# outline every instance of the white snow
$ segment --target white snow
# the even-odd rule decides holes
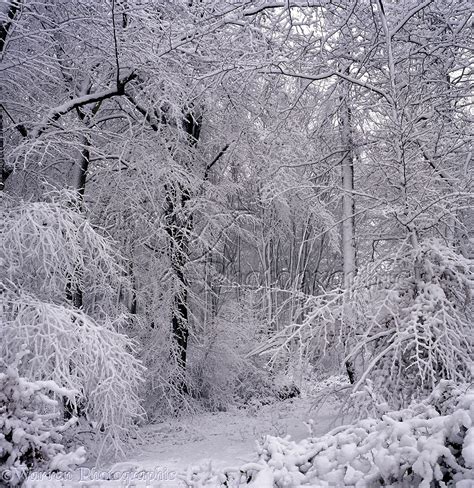
[[[73,452],[68,453],[64,454],[60,453],[54,456],[50,463],[50,468],[53,472],[55,470],[64,471],[70,471],[72,466],[75,467],[84,463],[86,459],[86,451],[84,447],[79,447]]]
[[[255,488],[273,487],[273,474],[258,463],[258,444],[266,435],[283,436],[290,435],[293,440],[299,441],[308,436],[308,427],[304,424],[311,420],[312,435],[320,436],[330,430],[337,416],[338,408],[333,404],[327,402],[321,411],[312,410],[312,403],[311,399],[297,398],[255,408],[250,408],[225,412],[200,414],[184,420],[173,420],[145,426],[137,431],[135,446],[131,447],[126,461],[107,466],[95,467],[86,463],[73,473],[54,473],[48,477],[36,474],[26,483],[26,488],[48,488],[94,486],[94,488],[127,486],[144,487],[182,488],[188,486],[181,477],[192,483],[193,472],[207,470],[214,473],[220,470],[239,470],[242,465],[252,463],[261,470],[251,486]]]
[[[474,396],[471,391],[453,389],[450,382],[440,384],[429,398],[406,409],[387,413],[378,418],[359,420],[341,418],[337,399],[327,402],[325,410],[311,411],[311,401],[301,397],[256,408],[202,414],[180,421],[170,421],[149,425],[137,430],[134,445],[130,445],[126,461],[99,467],[85,464],[71,473],[52,473],[60,479],[30,479],[25,488],[65,487],[74,488],[85,486],[95,487],[204,488],[239,487],[268,488],[277,486],[283,488],[344,486],[349,487],[389,486],[395,488],[410,486],[428,487],[436,480],[440,480],[452,470],[451,486],[461,488],[474,487],[474,473],[472,469]],[[462,442],[463,468],[454,457],[450,447],[457,444],[464,428],[466,433]]]
[[[470,427],[467,432],[464,441],[462,452],[463,457],[467,466],[474,468],[474,427]]]

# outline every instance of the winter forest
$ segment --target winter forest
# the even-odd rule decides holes
[[[109,486],[222,488],[365,487],[474,487],[474,341],[472,292],[474,288],[473,135],[473,9],[470,0],[0,0],[0,486],[49,487]]]

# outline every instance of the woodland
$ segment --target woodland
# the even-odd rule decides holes
[[[74,470],[86,457],[124,456],[132,434],[140,425],[207,412],[221,412],[257,401],[266,404],[300,396],[305,384],[339,374],[346,376],[343,406],[355,419],[347,429],[296,445],[283,438],[267,438],[257,463],[232,473],[198,474],[184,486],[296,486],[453,486],[469,488],[474,481],[473,304],[474,239],[472,135],[473,9],[469,0],[1,0],[0,11],[0,468],[5,486],[19,486],[32,470]],[[276,463],[276,452],[287,461]]]

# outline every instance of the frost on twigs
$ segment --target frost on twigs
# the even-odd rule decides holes
[[[17,486],[24,480],[30,470],[39,468],[53,470],[69,470],[85,461],[85,449],[80,447],[74,452],[66,454],[62,441],[62,433],[77,422],[77,418],[73,417],[66,424],[60,420],[62,411],[53,395],[61,399],[74,397],[79,392],[60,387],[53,381],[30,381],[19,375],[18,364],[23,357],[20,353],[13,363],[7,366],[3,362],[0,366],[0,479],[6,482],[11,486]]]

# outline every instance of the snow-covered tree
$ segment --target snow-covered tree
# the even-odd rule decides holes
[[[433,239],[422,241],[415,251],[409,243],[405,243],[396,258],[372,263],[360,273],[356,280],[353,298],[355,319],[354,340],[357,344],[350,353],[353,358],[363,351],[367,356],[367,363],[362,376],[355,387],[355,392],[363,388],[365,379],[370,379],[376,402],[394,407],[405,406],[413,400],[427,396],[441,379],[449,379],[459,383],[469,382],[473,359],[473,339],[471,331],[473,279],[473,262],[439,240]],[[414,265],[419,267],[419,275],[415,276],[413,272]]]
[[[472,337],[466,332],[472,312],[470,251],[472,188],[470,138],[471,106],[470,6],[468,1],[375,0],[363,2],[223,1],[56,0],[44,3],[8,0],[0,11],[0,38],[2,99],[0,133],[1,205],[6,218],[1,222],[2,292],[5,329],[18,350],[26,342],[36,360],[24,375],[40,375],[82,392],[81,410],[96,418],[103,402],[111,407],[104,428],[112,433],[140,411],[138,391],[142,370],[137,358],[146,366],[146,407],[155,416],[206,406],[219,409],[241,391],[243,399],[256,390],[251,382],[268,385],[267,358],[255,356],[266,349],[285,353],[272,363],[276,370],[295,370],[304,364],[335,371],[345,362],[357,393],[371,384],[384,402],[392,389],[396,407],[428,392],[441,377],[461,380],[467,373]],[[112,410],[115,395],[123,395],[129,400]],[[48,192],[51,185],[63,196],[51,200]]]
[[[78,393],[64,405],[70,411],[79,413],[95,424],[117,448],[127,435],[128,429],[142,413],[139,396],[144,368],[136,358],[136,345],[125,333],[128,319],[120,309],[118,298],[122,279],[117,255],[109,239],[99,234],[84,217],[74,192],[52,193],[50,201],[16,202],[7,197],[2,203],[2,238],[0,250],[1,288],[1,333],[0,348],[3,360],[9,365],[26,346],[28,353],[20,365],[19,374],[31,380],[52,380],[60,386]],[[81,302],[77,304],[77,293],[73,290],[81,290]]]

